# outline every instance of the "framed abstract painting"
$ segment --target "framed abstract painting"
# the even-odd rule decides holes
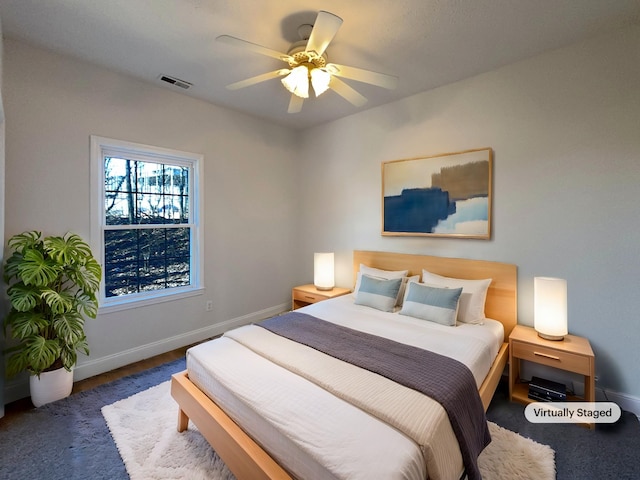
[[[382,235],[397,236],[426,236],[489,239],[491,234],[492,188],[492,149],[484,148],[433,156],[382,162]]]

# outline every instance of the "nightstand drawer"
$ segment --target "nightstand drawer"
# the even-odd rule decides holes
[[[542,346],[523,343],[516,341],[512,342],[513,356],[518,358],[580,374],[587,375],[591,375],[590,364],[590,360],[588,357],[576,354]]]
[[[311,303],[315,303],[322,300],[324,300],[328,297],[308,292],[301,291],[294,289],[292,294],[294,301],[297,300],[304,302]]]

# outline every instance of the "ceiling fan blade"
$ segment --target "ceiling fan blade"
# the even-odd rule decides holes
[[[260,45],[256,44],[234,37],[227,35],[221,35],[216,38],[216,41],[230,45],[250,50],[256,53],[275,58],[282,61],[288,62],[291,58],[289,55],[276,51]]]
[[[278,70],[266,73],[253,77],[240,81],[227,85],[226,88],[230,90],[235,90],[243,88],[257,84],[286,74],[291,71],[287,69],[280,69]]]
[[[320,11],[317,16],[316,20],[306,46],[306,52],[315,52],[320,56],[322,55],[336,34],[343,22],[341,18],[331,13],[324,11]]]
[[[357,107],[363,106],[367,101],[367,99],[347,84],[334,76],[331,77],[330,88],[333,90],[352,104]]]
[[[361,82],[378,86],[391,90],[395,89],[397,87],[398,77],[362,69],[354,67],[350,67],[331,63],[326,65],[326,70],[330,72],[333,75],[354,80]]]
[[[288,108],[288,113],[298,113],[301,111],[304,101],[304,99],[294,94],[291,94],[290,102]]]

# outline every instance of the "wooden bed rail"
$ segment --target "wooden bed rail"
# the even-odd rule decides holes
[[[171,394],[179,405],[178,422],[178,431],[181,432],[187,429],[189,418],[196,426],[227,466],[239,480],[264,480],[268,479],[277,480],[291,480],[292,477],[214,403],[188,379],[187,371],[183,371],[172,376],[171,387]]]

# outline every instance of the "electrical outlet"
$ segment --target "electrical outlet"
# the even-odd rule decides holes
[[[599,376],[597,375],[594,376],[594,380],[597,384],[599,381]]]
[[[213,309],[213,302],[210,300],[206,302],[205,306],[205,310],[208,311],[212,311]]]

